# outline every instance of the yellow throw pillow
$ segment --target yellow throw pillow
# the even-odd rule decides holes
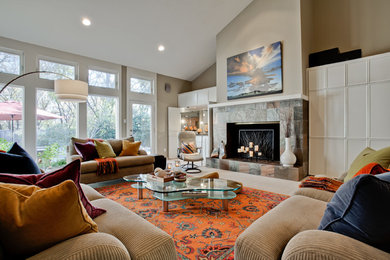
[[[131,142],[127,140],[122,140],[122,152],[118,155],[121,156],[134,156],[138,155],[139,147],[140,149],[141,142]]]
[[[353,178],[353,177],[359,170],[365,166],[370,163],[377,163],[379,164],[386,169],[389,168],[390,160],[390,147],[388,147],[381,149],[377,151],[369,147],[367,147],[358,155],[352,163],[350,167],[344,180],[344,182],[346,182]]]
[[[46,189],[31,185],[10,184],[0,183],[0,242],[7,256],[11,258],[24,258],[30,256],[48,248],[62,241],[82,234],[96,232],[98,231],[97,225],[88,215],[79,198],[79,194],[76,186],[73,181],[67,180],[55,186]]]
[[[117,156],[113,150],[112,146],[106,141],[102,141],[94,140],[96,148],[97,151],[100,158],[113,158]]]

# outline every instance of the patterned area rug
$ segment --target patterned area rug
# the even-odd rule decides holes
[[[222,204],[220,200],[200,199],[190,199],[179,201],[169,203],[169,213],[162,212],[162,202],[152,197],[152,193],[148,190],[144,190],[144,199],[140,200],[137,199],[137,190],[131,187],[129,183],[121,183],[96,189],[108,198],[118,202],[168,233],[173,237],[176,247],[179,259],[220,260],[234,258],[234,243],[239,234],[243,231],[253,222],[282,201],[288,198],[289,196],[248,188],[244,188],[242,192],[238,194],[236,198],[229,201],[229,212],[222,211]]]

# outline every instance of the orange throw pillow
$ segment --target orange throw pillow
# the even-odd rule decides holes
[[[358,171],[353,177],[353,178],[359,175],[366,174],[375,175],[383,173],[388,172],[390,171],[390,169],[386,169],[381,166],[380,164],[376,163],[369,163]]]
[[[0,241],[5,253],[10,259],[17,258],[25,258],[42,251],[62,241],[82,234],[96,232],[98,231],[97,225],[88,215],[79,198],[79,194],[76,186],[73,181],[68,180],[49,188],[39,188],[38,186],[0,183]]]
[[[141,143],[140,141],[136,142],[131,142],[127,140],[122,140],[122,152],[118,155],[121,156],[134,156],[138,155],[138,153]]]

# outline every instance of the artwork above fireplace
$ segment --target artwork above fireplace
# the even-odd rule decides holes
[[[226,146],[226,153],[228,158],[250,158],[250,152],[242,153],[238,153],[238,149],[241,147],[249,147],[252,142],[253,146],[250,150],[254,152],[252,157],[256,157],[261,160],[274,161],[279,161],[280,157],[280,126],[279,122],[257,122],[253,123],[227,123],[227,140],[229,140]],[[258,152],[262,153],[258,156],[255,146],[258,146]]]

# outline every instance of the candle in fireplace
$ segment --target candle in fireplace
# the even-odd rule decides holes
[[[259,145],[255,145],[254,147],[254,151],[257,152],[259,151]]]
[[[249,147],[245,147],[246,152],[249,152]]]
[[[263,154],[260,152],[258,152],[258,156],[261,156]]]
[[[245,147],[243,146],[241,146],[241,152],[244,152],[245,151]]]
[[[249,157],[253,157],[253,151],[249,151]]]
[[[253,142],[249,142],[249,148],[253,148]]]
[[[240,153],[241,153],[241,148],[238,148],[237,152]]]

